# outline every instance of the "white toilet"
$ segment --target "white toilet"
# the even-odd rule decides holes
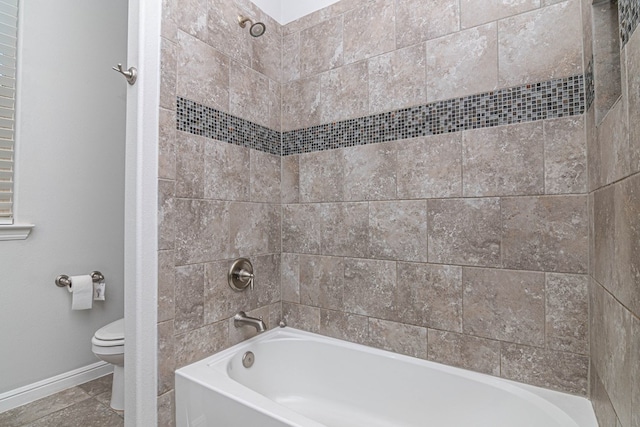
[[[114,365],[111,400],[110,405],[113,409],[120,410],[124,410],[124,319],[120,319],[104,326],[95,332],[92,342],[92,351],[98,358],[106,362]]]

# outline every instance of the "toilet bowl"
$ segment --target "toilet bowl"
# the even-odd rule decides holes
[[[110,364],[114,365],[111,400],[110,405],[113,409],[120,410],[124,410],[124,319],[119,319],[100,328],[94,335],[92,339],[92,351],[98,358]]]

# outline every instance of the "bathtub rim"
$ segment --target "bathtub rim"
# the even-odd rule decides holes
[[[248,347],[263,341],[278,340],[297,340],[301,339],[324,343],[371,354],[415,365],[422,366],[505,390],[534,395],[536,399],[541,399],[561,410],[580,427],[598,427],[590,400],[586,397],[527,384],[487,374],[414,357],[318,334],[287,326],[282,328],[274,328],[200,360],[175,370],[176,379],[179,376],[241,403],[252,409],[273,417],[287,424],[291,421],[304,423],[310,427],[324,427],[324,425],[296,412],[241,384],[230,377],[226,370],[230,359]]]

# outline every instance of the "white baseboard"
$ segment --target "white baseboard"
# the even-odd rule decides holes
[[[31,384],[0,394],[0,413],[34,401],[61,391],[101,377],[110,373],[113,371],[113,366],[102,361],[71,371]]]

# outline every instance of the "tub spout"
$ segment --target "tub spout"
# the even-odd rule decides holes
[[[239,311],[234,317],[234,324],[236,328],[238,328],[245,325],[249,325],[255,327],[256,331],[259,333],[266,331],[267,328],[265,324],[262,319],[258,318],[254,318],[246,315],[245,311]]]

